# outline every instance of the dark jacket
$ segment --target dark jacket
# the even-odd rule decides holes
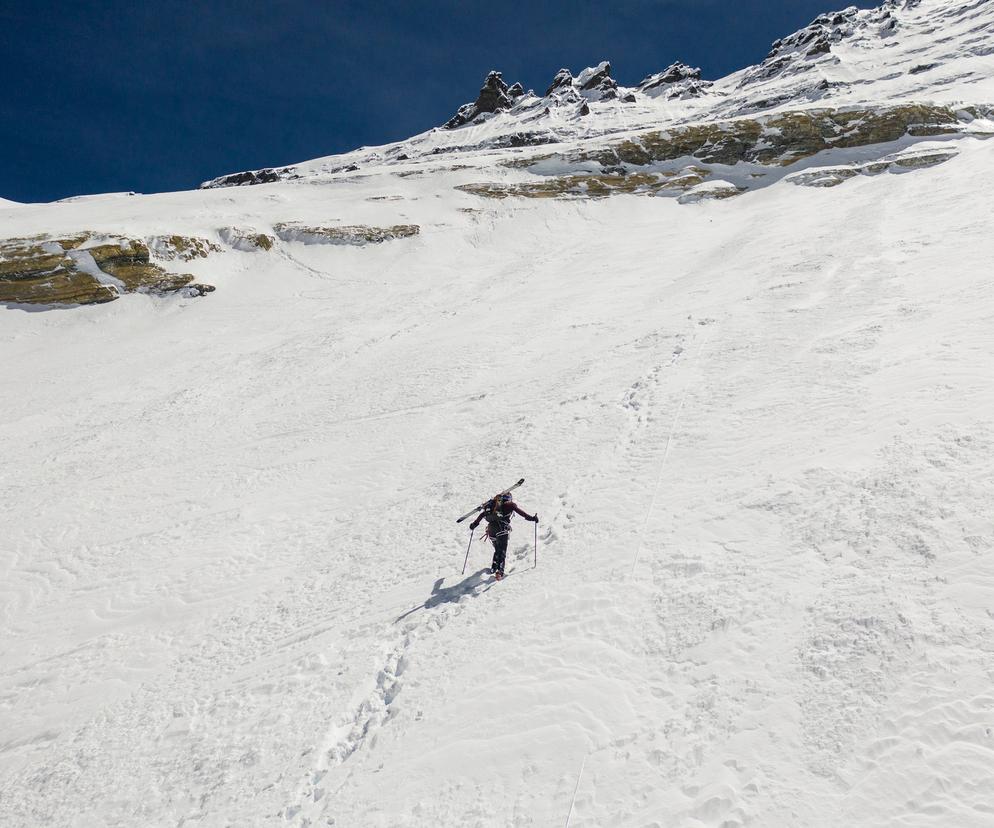
[[[509,533],[511,520],[514,513],[518,514],[530,521],[536,521],[536,517],[528,514],[522,510],[512,501],[497,503],[491,501],[470,526],[471,530],[475,530],[482,520],[486,520],[488,524],[487,529],[487,537],[492,538]]]

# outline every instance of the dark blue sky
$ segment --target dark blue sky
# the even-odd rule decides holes
[[[487,3],[474,0],[330,0],[204,0],[200,3],[171,0],[79,2],[72,0],[0,0],[0,196],[20,201],[50,200],[76,194],[125,190],[148,192],[193,188],[204,179],[232,171],[285,164],[403,138],[444,122],[460,104],[473,99],[488,69],[500,69],[506,78],[542,92],[560,66],[577,71],[602,59],[610,59],[620,83],[632,84],[678,59],[703,68],[706,77],[715,78],[762,59],[772,41],[803,26],[820,13],[850,4],[828,0],[625,0]]]

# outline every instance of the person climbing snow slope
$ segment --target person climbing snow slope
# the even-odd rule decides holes
[[[529,521],[538,522],[538,516],[528,514],[519,508],[514,502],[510,493],[504,492],[487,502],[480,514],[470,526],[471,531],[475,529],[483,519],[487,521],[486,535],[494,545],[494,553],[491,571],[499,581],[504,575],[505,560],[511,525],[511,518],[515,512]]]

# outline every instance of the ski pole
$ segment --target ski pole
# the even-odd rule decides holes
[[[468,557],[472,543],[473,537],[473,531],[471,528],[469,538],[469,543],[467,547],[467,550],[463,568],[462,573],[464,575],[466,570],[466,566],[468,562]]]
[[[537,531],[538,525],[537,514],[536,518],[534,530],[535,535],[534,550],[534,568],[537,568]]]

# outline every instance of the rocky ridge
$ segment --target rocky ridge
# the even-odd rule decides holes
[[[102,236],[90,230],[56,238],[43,235],[27,238],[0,239],[0,303],[57,306],[97,304],[113,301],[126,294],[201,296],[214,290],[213,286],[197,282],[193,275],[170,272],[158,262],[188,262],[223,253],[225,248],[245,252],[267,252],[278,242],[362,246],[415,236],[421,231],[418,225],[397,225],[382,227],[362,225],[308,225],[296,221],[274,224],[273,235],[248,228],[224,227],[216,231],[219,243],[206,238],[172,234],[148,237],[144,239]]]
[[[821,154],[879,147],[879,158],[858,164],[835,165],[831,172],[818,169],[788,177],[794,183],[828,187],[854,176],[925,168],[955,158],[956,150],[929,146],[934,139],[962,135],[988,136],[994,124],[994,107],[967,107],[960,110],[919,104],[866,110],[805,110],[643,132],[621,140],[590,146],[571,152],[547,154],[509,163],[510,168],[532,174],[532,179],[524,182],[475,182],[458,186],[458,190],[488,198],[604,197],[609,195],[634,194],[677,197],[682,204],[702,200],[687,195],[708,179],[707,186],[699,191],[705,198],[728,197],[771,185],[785,176],[788,167],[813,163]]]
[[[329,244],[359,246],[370,244],[380,244],[386,241],[411,237],[419,234],[421,228],[416,225],[397,225],[386,227],[376,227],[355,225],[339,226],[310,226],[295,222],[274,224],[274,230],[277,236],[284,241],[308,244]]]
[[[502,73],[494,70],[489,72],[475,102],[465,104],[443,125],[442,129],[451,130],[471,124],[483,123],[487,117],[499,112],[506,112],[515,115],[542,113],[553,107],[572,107],[579,116],[590,114],[588,102],[619,100],[628,103],[635,103],[635,97],[631,90],[623,90],[611,75],[612,69],[610,62],[603,61],[597,65],[586,69],[575,77],[566,67],[559,70],[542,96],[537,96],[533,90],[525,91],[519,82],[509,87],[503,80]]]
[[[595,160],[609,169],[620,165],[643,166],[659,161],[670,161],[688,156],[707,163],[733,165],[742,162],[773,166],[788,166],[831,149],[848,149],[889,143],[908,138],[918,139],[969,132],[974,121],[988,122],[994,115],[994,107],[965,107],[961,109],[917,104],[871,109],[814,109],[784,112],[725,122],[711,122],[643,133],[609,145],[603,150],[585,149],[567,156],[571,162]]]
[[[267,251],[272,249],[275,243],[275,239],[272,235],[258,232],[252,229],[235,227],[225,227],[218,230],[219,236],[223,243],[235,250],[246,252]]]
[[[853,6],[837,12],[819,15],[811,24],[786,37],[776,40],[763,61],[736,74],[723,111],[745,113],[779,106],[868,93],[871,87],[892,84],[900,77],[910,78],[957,62],[965,52],[955,45],[947,50],[942,44],[956,44],[960,39],[951,29],[962,26],[966,35],[992,30],[992,12],[983,2],[930,0],[887,0],[879,8],[859,9]],[[982,79],[989,69],[939,80],[939,85]],[[918,97],[930,84],[902,83],[905,99]],[[983,57],[992,51],[990,46],[972,46],[964,51],[970,56]],[[863,74],[874,67],[884,67],[887,71],[876,77]],[[972,26],[978,17],[982,22]]]
[[[938,149],[933,150],[890,154],[872,162],[857,164],[817,168],[787,176],[786,180],[796,185],[824,188],[837,186],[854,177],[878,175],[885,172],[898,173],[927,168],[947,162],[959,154],[955,149]]]
[[[519,83],[509,87],[503,79],[501,71],[490,71],[487,76],[475,102],[464,104],[450,120],[445,124],[445,128],[450,129],[458,127],[474,121],[481,116],[500,111],[506,111],[512,108],[515,100],[524,94]]]
[[[165,261],[191,261],[198,258],[205,258],[212,254],[221,252],[222,248],[217,244],[205,238],[175,235],[167,236],[154,236],[147,239],[147,243],[151,253],[155,258]]]
[[[648,76],[639,83],[637,91],[651,98],[663,98],[670,100],[696,98],[703,96],[715,84],[711,81],[703,80],[700,68],[692,68],[681,62],[676,62],[662,72]]]
[[[204,184],[211,187],[263,183],[353,172],[448,153],[464,153],[582,141],[642,127],[715,121],[785,109],[831,106],[835,108],[910,103],[985,104],[994,99],[994,88],[978,94],[994,74],[990,33],[994,25],[994,5],[972,0],[888,0],[876,9],[849,8],[819,16],[798,31],[775,41],[760,62],[718,80],[705,80],[700,69],[678,61],[628,88],[617,80],[613,63],[603,61],[576,74],[566,67],[558,71],[547,85],[537,90],[506,82],[500,70],[489,71],[474,101],[462,105],[447,122],[431,131],[387,147],[365,148],[312,166],[304,165],[223,176]]]
[[[113,301],[128,293],[203,295],[214,290],[213,286],[194,282],[193,275],[170,272],[152,261],[149,244],[142,240],[131,238],[102,238],[91,232],[52,239],[44,236],[0,240],[0,302],[15,304],[69,305],[96,304]],[[207,254],[198,246],[200,241],[172,235],[165,246],[161,238],[155,238],[161,249],[190,251],[197,250],[190,258]]]
[[[776,40],[762,63],[748,72],[742,82],[743,86],[790,72],[806,72],[813,68],[815,59],[831,54],[835,45],[850,39],[883,40],[897,35],[901,26],[900,10],[916,9],[922,0],[887,0],[877,9],[861,10],[853,6],[838,12],[819,15],[811,24],[784,38]]]
[[[253,171],[246,171],[223,175],[200,184],[200,189],[211,189],[224,187],[257,185],[297,179],[302,177],[295,172],[294,167],[285,167],[281,168],[265,168]]]

